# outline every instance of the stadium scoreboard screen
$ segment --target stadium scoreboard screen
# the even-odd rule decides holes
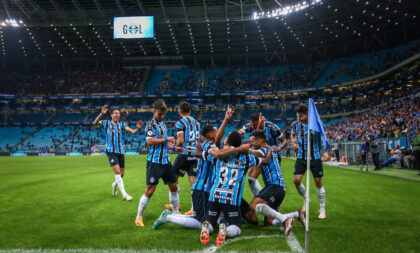
[[[154,38],[154,16],[136,16],[134,17],[114,17],[114,23],[113,27],[114,31],[114,39],[125,39],[148,38]]]

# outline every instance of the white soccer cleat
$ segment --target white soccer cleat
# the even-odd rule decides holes
[[[117,183],[115,182],[113,183],[112,184],[112,195],[115,196],[117,195]]]
[[[326,214],[325,209],[321,209],[320,212],[319,217],[318,215],[318,219],[322,219],[321,220],[326,218]]]
[[[123,195],[123,199],[127,201],[130,201],[134,198],[129,195],[127,193],[124,197]]]

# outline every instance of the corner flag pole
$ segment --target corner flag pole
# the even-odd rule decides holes
[[[309,253],[309,195],[310,191],[309,190],[310,182],[309,177],[310,179],[310,152],[311,154],[310,145],[310,140],[311,131],[308,125],[308,136],[307,145],[308,143],[307,152],[307,171],[306,175],[307,179],[306,186],[306,193],[305,206],[306,212],[305,237],[305,253]]]

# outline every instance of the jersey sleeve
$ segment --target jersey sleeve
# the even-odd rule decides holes
[[[271,135],[275,138],[280,138],[284,135],[283,134],[281,130],[277,125],[273,123],[273,124],[270,125],[270,127]]]
[[[104,129],[106,129],[107,123],[109,121],[105,120],[101,120],[103,121],[100,121],[100,126]]]
[[[260,166],[261,164],[262,159],[255,156],[251,154],[249,155],[250,161],[250,162],[249,166],[252,167],[256,166]]]
[[[247,133],[248,129],[248,124],[244,124],[246,125],[242,125],[244,126],[238,130],[244,133]]]
[[[207,150],[203,151],[203,155],[202,153],[203,160],[208,161],[213,161],[213,159],[216,158],[212,155],[211,155],[209,151],[213,149],[218,149],[216,148],[208,148]]]
[[[152,138],[156,137],[155,131],[155,127],[153,123],[154,122],[149,122],[145,128],[145,131],[146,139],[148,138]]]
[[[185,123],[180,120],[178,120],[175,125],[176,126],[176,130],[178,134],[180,132],[185,132]]]
[[[293,122],[291,126],[291,131],[292,133],[297,134],[297,123],[295,122]]]
[[[128,124],[124,122],[122,124],[122,129],[127,130],[128,126]]]

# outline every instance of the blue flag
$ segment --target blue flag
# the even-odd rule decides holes
[[[321,135],[325,149],[328,149],[329,145],[324,126],[319,115],[313,100],[310,97],[309,101],[308,116],[308,129],[310,129],[315,131],[321,133]]]

